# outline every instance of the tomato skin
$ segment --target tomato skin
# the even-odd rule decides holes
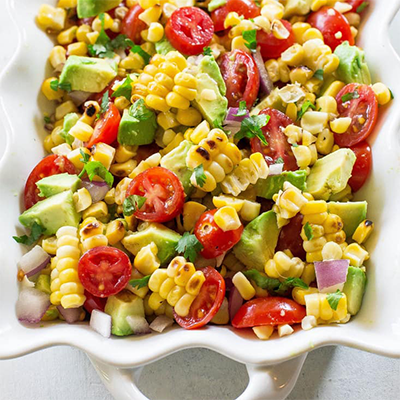
[[[261,152],[264,156],[268,164],[271,165],[280,157],[284,160],[284,171],[293,171],[298,169],[297,163],[286,137],[281,129],[293,123],[293,121],[283,113],[278,110],[269,108],[265,108],[259,114],[269,115],[270,119],[267,125],[262,130],[269,146],[265,146],[258,138],[251,139],[251,147],[253,152]]]
[[[281,230],[279,236],[277,246],[275,252],[287,250],[287,249],[291,251],[294,257],[298,257],[304,260],[306,257],[306,253],[303,247],[303,241],[300,235],[302,230],[302,223],[303,217],[299,212],[295,217],[291,218],[289,224],[285,225]]]
[[[85,290],[84,294],[86,298],[85,302],[83,306],[87,312],[92,313],[94,309],[95,310],[98,310],[104,312],[105,307],[107,300],[106,298],[96,297],[86,290]]]
[[[300,323],[302,319],[306,316],[306,310],[304,306],[300,305],[293,300],[281,297],[265,297],[251,300],[242,305],[242,306],[238,311],[232,321],[232,326],[236,328],[246,328],[258,326],[272,325],[293,324]]]
[[[364,141],[350,148],[354,152],[356,156],[356,161],[353,167],[352,175],[348,183],[352,189],[353,192],[357,192],[365,183],[370,174],[372,167],[372,154],[371,149],[367,142]]]
[[[185,196],[182,184],[176,175],[171,171],[162,167],[153,167],[136,176],[130,184],[127,190],[127,197],[131,195],[137,195],[146,197],[146,201],[142,207],[134,213],[135,217],[143,221],[156,222],[160,223],[170,221],[182,212]]]
[[[354,45],[354,39],[351,32],[350,26],[346,18],[339,12],[333,8],[329,7],[323,7],[319,10],[311,14],[308,18],[307,22],[319,30],[320,30],[323,36],[325,44],[329,46],[334,51],[336,47],[345,41],[348,41],[350,45]],[[340,39],[336,38],[335,34],[340,31],[342,35]]]
[[[108,109],[105,113],[96,124],[92,135],[86,147],[92,147],[94,144],[102,142],[110,145],[114,143],[117,139],[119,126],[121,120],[121,116],[118,109],[113,103],[109,103]]]
[[[219,62],[221,73],[227,88],[226,95],[229,107],[239,107],[240,101],[246,101],[247,108],[251,108],[257,98],[260,84],[259,71],[252,57],[248,54],[241,50],[235,50],[221,55]]]
[[[202,256],[207,259],[211,259],[221,255],[230,249],[240,240],[244,228],[242,224],[238,229],[225,232],[214,222],[214,214],[218,211],[215,209],[203,213],[197,222],[194,229],[194,234],[203,246],[201,253]]]
[[[336,98],[338,109],[339,117],[349,117],[353,119],[347,131],[342,134],[334,134],[335,143],[342,147],[351,147],[364,140],[371,134],[376,124],[378,113],[378,103],[375,95],[371,87],[363,84],[352,83],[345,86],[338,94]],[[344,103],[341,98],[346,94],[355,92],[356,90],[360,97],[352,99]],[[365,119],[364,123],[360,124],[360,118]]]
[[[121,34],[124,34],[136,44],[140,44],[144,41],[141,36],[141,32],[148,28],[145,22],[139,19],[139,15],[144,11],[138,3],[129,10],[122,23]]]
[[[274,36],[272,32],[268,33],[263,30],[257,30],[257,43],[260,47],[261,54],[264,60],[273,59],[279,58],[282,53],[291,46],[295,43],[295,36],[292,29],[292,25],[287,20],[280,20],[289,32],[289,37],[286,39],[278,39]]]
[[[202,10],[196,7],[183,7],[174,11],[167,23],[165,27],[165,34],[167,38],[178,51],[186,55],[196,55],[203,52],[203,48],[208,46],[211,42],[214,31],[214,25],[209,15]]]
[[[38,181],[45,177],[63,173],[73,174],[77,174],[77,171],[74,165],[64,156],[59,156],[54,154],[46,157],[39,162],[31,172],[26,182],[24,192],[24,199],[25,209],[28,209],[38,202],[45,199],[43,197],[39,197],[39,190],[36,185]]]
[[[210,322],[211,320],[221,307],[225,294],[226,288],[224,279],[213,267],[208,267],[200,269],[205,275],[206,279],[201,288],[199,294],[191,305],[188,316],[184,317],[180,317],[174,312],[174,316],[177,323],[182,327],[189,330],[200,328]],[[199,311],[202,311],[203,316],[199,316]]]
[[[116,294],[125,288],[131,277],[132,267],[131,263],[127,255],[122,251],[116,248],[108,246],[100,246],[89,250],[80,258],[78,266],[78,275],[81,282],[85,289],[90,293],[95,296],[102,298],[108,297]]]

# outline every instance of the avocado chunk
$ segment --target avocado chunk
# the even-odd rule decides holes
[[[347,40],[335,48],[334,54],[338,57],[340,61],[338,69],[336,71],[337,78],[347,84],[350,83],[371,84],[371,78],[368,66],[365,60],[365,52],[356,46],[350,46]]]
[[[163,265],[167,263],[177,254],[175,249],[181,237],[181,235],[163,225],[156,223],[143,223],[137,232],[129,232],[127,236],[122,241],[123,246],[135,256],[141,248],[153,242],[155,243],[158,249],[157,257],[159,258],[161,264]]]
[[[145,317],[144,311],[143,300],[128,290],[124,289],[116,295],[108,297],[104,312],[111,316],[112,320],[112,334],[119,336],[127,336],[135,333],[126,320],[126,317],[131,316],[138,316]]]
[[[77,9],[77,13],[79,18],[86,18],[95,17],[100,14],[116,7],[120,4],[121,0],[78,0]]]
[[[283,187],[284,182],[289,182],[296,187],[302,191],[306,190],[306,180],[307,176],[306,171],[302,170],[292,172],[291,171],[283,172],[279,175],[275,175],[269,176],[265,179],[259,179],[256,185],[256,192],[257,196],[262,197],[268,199],[272,199],[273,195],[279,192]]]
[[[146,107],[143,100],[141,99],[135,102],[129,109],[124,111],[119,127],[118,136],[118,142],[122,145],[145,145],[153,142],[157,126],[156,117],[154,112]]]
[[[276,214],[271,210],[260,215],[248,224],[243,231],[240,241],[234,246],[233,251],[236,257],[248,268],[255,268],[262,272],[267,261],[273,257],[279,235],[279,230],[277,225]]]
[[[274,88],[276,89],[272,90],[270,94],[262,98],[260,102],[251,110],[250,115],[253,116],[253,115],[257,115],[264,109],[268,107],[269,108],[273,108],[285,113],[286,109],[281,98],[279,94],[279,88]]]
[[[328,202],[328,212],[340,216],[342,220],[344,225],[343,229],[346,234],[347,238],[352,237],[359,224],[366,219],[367,215],[367,201],[362,201],[358,202]]]
[[[35,288],[49,295],[51,295],[50,280],[50,275],[48,275],[41,274],[38,278],[35,285]]]
[[[47,198],[62,192],[70,190],[74,193],[81,185],[81,179],[76,175],[71,175],[67,173],[63,173],[46,177],[35,183],[40,191],[39,196]]]
[[[54,235],[61,226],[72,226],[77,227],[80,221],[81,215],[76,211],[73,199],[73,191],[64,191],[39,202],[23,213],[19,218],[20,223],[24,226],[30,228],[33,224],[35,222],[42,226],[45,230],[44,234],[49,235]]]
[[[221,95],[225,96],[226,92],[226,86],[224,81],[219,67],[214,57],[212,56],[204,56],[199,64],[199,73],[204,73],[208,75],[217,82],[219,90]]]
[[[363,298],[365,291],[366,287],[367,279],[365,272],[359,268],[349,266],[347,277],[343,290],[343,292],[347,298],[347,306],[348,312],[352,315],[356,315],[359,311],[361,307]]]
[[[181,182],[183,186],[186,195],[190,195],[193,187],[190,180],[193,170],[188,167],[186,163],[186,157],[189,150],[193,145],[190,141],[184,140],[179,146],[164,156],[161,160],[160,165],[165,168],[175,173]]]
[[[111,63],[103,59],[90,57],[70,56],[66,62],[60,77],[60,84],[70,84],[73,91],[81,91],[93,93],[98,93],[104,90],[109,83],[117,76],[117,63],[113,61]]]
[[[75,139],[76,138],[69,134],[69,132],[73,126],[77,123],[79,119],[79,115],[76,113],[69,113],[64,117],[63,128],[60,134],[67,144],[72,145]]]
[[[155,47],[156,53],[163,55],[165,55],[171,51],[176,51],[176,50],[168,40],[166,37],[162,37],[164,38],[158,42],[155,43]]]
[[[328,200],[331,195],[338,193],[345,189],[352,172],[353,166],[356,160],[356,157],[353,151],[349,149],[342,148],[316,161],[311,170],[306,182],[308,192],[313,195],[315,199],[322,200]]]

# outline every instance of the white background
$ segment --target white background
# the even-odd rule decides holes
[[[307,399],[358,400],[379,399],[392,400],[400,398],[400,361],[377,356],[351,349],[339,347],[329,347],[316,350],[309,354],[296,386],[288,399],[293,400]],[[112,400],[86,356],[78,350],[66,347],[60,347],[45,350],[16,360],[0,361],[0,400]],[[182,399],[189,400],[234,399],[243,391],[247,383],[247,374],[244,366],[210,351],[202,349],[192,349],[178,353],[144,368],[139,384],[141,390],[152,400]],[[9,59],[14,48],[6,43],[5,20],[6,13],[0,13],[0,44],[2,42],[0,54],[0,72]],[[400,53],[400,15],[393,23],[392,31],[393,43]]]

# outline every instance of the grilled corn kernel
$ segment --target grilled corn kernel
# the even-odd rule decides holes
[[[334,214],[329,214],[323,224],[324,230],[326,234],[334,233],[338,232],[343,229],[343,222],[342,220],[338,215]]]
[[[114,245],[121,241],[124,238],[126,231],[124,223],[120,220],[115,220],[110,222],[107,226],[106,231],[106,236],[110,245]],[[138,254],[135,259],[136,260]],[[140,268],[135,267],[138,269]]]
[[[78,191],[74,193],[73,197],[76,211],[81,212],[85,210],[91,206],[92,204],[92,198],[89,192],[86,188],[82,188],[78,190]]]
[[[137,166],[137,162],[135,160],[131,159],[123,163],[118,163],[111,165],[110,170],[110,171],[114,176],[121,177],[125,177],[129,176],[136,167]]]
[[[323,260],[322,253],[321,251],[317,251],[315,252],[307,253],[306,255],[306,259],[307,263],[312,263],[317,261],[321,261]]]
[[[214,216],[214,221],[224,232],[238,229],[241,225],[239,217],[235,208],[229,206],[225,206],[217,210]]]
[[[150,275],[160,267],[160,262],[157,256],[158,250],[157,246],[153,242],[148,245],[140,249],[136,256],[134,260],[134,267],[145,276]],[[125,230],[124,233],[125,235]]]
[[[182,214],[183,222],[183,226],[184,230],[190,232],[194,227],[197,221],[207,208],[205,206],[197,202],[191,201],[184,203],[183,213]]]
[[[182,317],[184,317],[188,315],[191,306],[196,297],[187,293],[186,293],[179,299],[174,308],[176,314]],[[198,312],[202,312],[201,310]]]
[[[165,281],[161,284],[159,292],[160,296],[165,299],[167,298],[170,291],[175,287],[175,283],[173,278],[168,277]]]
[[[78,148],[74,150],[67,155],[67,157],[78,170],[80,171],[82,170],[84,165],[83,164],[81,160],[82,158],[80,151],[82,151],[86,154],[91,155],[90,150],[84,147],[80,148]]]
[[[98,161],[107,169],[110,169],[110,167],[114,158],[115,154],[115,149],[111,146],[107,144],[103,143],[97,143],[92,149],[92,155],[91,160]]]
[[[378,101],[379,105],[384,105],[391,101],[392,96],[390,91],[388,87],[382,83],[380,82],[373,84],[372,88]]]
[[[351,265],[355,267],[360,267],[363,265],[364,261],[368,259],[369,255],[367,251],[360,246],[360,245],[356,243],[349,244],[343,252],[343,258],[349,260]]]
[[[332,241],[340,245],[345,242],[346,238],[346,235],[344,231],[342,229],[341,231],[334,233],[326,234],[325,237],[327,241]]]
[[[178,256],[177,256],[170,262],[167,268],[167,273],[168,277],[173,278],[175,278],[178,274],[179,269],[186,263],[186,259],[184,257]]]
[[[374,223],[369,220],[365,220],[359,224],[352,237],[353,240],[360,244],[366,242],[371,234],[374,227]]]
[[[82,215],[83,219],[85,219],[91,217],[98,219],[102,219],[108,215],[108,208],[105,202],[101,201],[98,202],[93,204],[90,207],[84,211]]]
[[[261,204],[254,202],[246,200],[244,200],[242,209],[241,209],[240,213],[240,217],[245,221],[251,221],[256,218],[260,214],[261,208]]]
[[[253,331],[257,337],[261,340],[267,340],[270,338],[274,331],[274,326],[266,325],[268,326],[262,326],[252,327]]]
[[[55,255],[57,250],[57,240],[55,236],[51,236],[51,237],[44,239],[41,244],[42,248],[49,254],[51,255]]]
[[[176,304],[180,299],[186,292],[185,287],[184,287],[176,285],[169,291],[167,298],[167,303],[173,307],[176,305]]]
[[[254,297],[256,292],[255,291],[254,287],[252,286],[250,282],[242,272],[238,272],[232,277],[232,282],[236,288],[239,292],[242,298],[246,300],[249,300]]]
[[[175,283],[180,286],[186,287],[186,285],[191,277],[196,271],[194,265],[191,263],[186,263],[179,269],[178,273],[174,279],[175,279]]]
[[[192,294],[190,295],[196,296],[198,295],[202,286],[206,279],[203,272],[201,271],[196,271],[190,278],[185,287],[187,293]]]
[[[158,293],[163,282],[168,278],[167,271],[165,268],[161,269],[159,268],[154,271],[151,276],[148,283],[148,286],[151,291],[156,292]]]
[[[164,302],[164,298],[161,297],[159,293],[155,292],[154,292],[149,296],[148,301],[148,306],[154,311],[158,310],[163,303]]]

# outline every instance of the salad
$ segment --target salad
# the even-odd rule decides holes
[[[368,3],[361,0],[336,1],[328,0],[205,0],[59,0],[57,6],[41,5],[36,22],[56,41],[48,59],[54,73],[43,82],[41,93],[56,106],[53,114],[44,116],[46,158],[41,159],[27,179],[24,192],[25,210],[18,220],[30,232],[14,239],[29,249],[17,265],[21,289],[16,309],[19,320],[26,323],[61,320],[71,323],[89,321],[92,328],[105,337],[161,332],[175,323],[186,329],[200,328],[207,324],[230,325],[235,329],[252,328],[258,339],[269,339],[276,329],[279,337],[292,334],[296,324],[306,331],[319,325],[346,323],[359,312],[366,287],[368,251],[364,246],[375,226],[367,217],[367,201],[353,201],[353,196],[365,183],[372,169],[372,152],[367,140],[374,129],[380,108],[392,100],[392,92],[382,83],[372,83],[363,50],[356,45],[360,20]]]

